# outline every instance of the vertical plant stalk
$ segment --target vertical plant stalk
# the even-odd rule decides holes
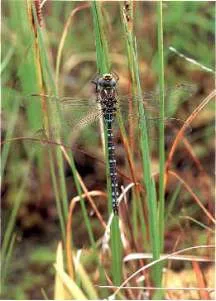
[[[100,74],[102,74],[110,72],[110,65],[108,55],[108,48],[107,39],[104,30],[102,14],[101,9],[101,3],[96,1],[92,1],[92,11],[94,26],[95,36],[96,52],[97,64],[97,68]],[[122,249],[120,233],[118,221],[118,216],[114,216],[113,222],[111,228],[111,241],[112,263],[112,269],[113,281],[115,285],[119,285],[121,283],[122,275]],[[108,161],[109,163],[108,153],[107,148],[108,150],[108,138],[105,131],[105,156],[107,164],[106,165],[107,182],[109,201],[109,211],[111,212],[112,197],[111,190],[111,182],[109,166]]]
[[[16,234],[11,235],[11,236],[9,244],[8,249],[3,259],[3,255],[1,252],[1,259],[4,264],[2,264],[1,269],[1,293],[3,293],[4,285],[7,280],[7,277],[9,269],[10,262],[12,255],[16,239]]]
[[[133,39],[133,35],[134,21],[133,17],[134,7],[134,3],[131,1],[125,1],[122,7],[122,20],[124,27],[125,37],[127,49],[127,54],[129,70],[132,84],[132,94],[136,94],[136,83],[134,67],[133,45],[131,44],[129,36],[131,36],[131,42]],[[138,220],[137,211],[141,222],[141,229],[143,237],[147,238],[148,227],[147,222],[147,216],[146,207],[142,208],[140,194],[137,184],[135,187],[135,197],[137,202],[133,202],[133,217],[134,231],[135,235],[137,234]],[[134,183],[137,182],[135,174],[133,170],[132,161],[133,143],[131,140],[131,136],[134,136],[134,131],[135,127],[132,121],[129,120],[129,139],[132,144],[129,150],[128,143],[129,142],[125,143],[124,141],[127,141],[125,133],[124,125],[121,119],[119,117],[119,121],[120,129],[122,134],[124,144],[126,151],[128,155],[128,159],[131,172]],[[133,101],[129,99],[129,110],[132,111],[136,105]]]
[[[157,2],[157,9],[158,31],[158,54],[159,68],[158,72],[159,80],[159,92],[160,90],[159,99],[160,116],[159,121],[159,193],[158,216],[158,232],[159,238],[158,236],[159,242],[159,252],[163,252],[164,246],[164,232],[165,224],[164,226],[165,218],[165,211],[164,213],[165,208],[164,189],[165,185],[164,181],[165,173],[165,150],[164,121],[165,117],[164,98],[164,63],[163,40],[163,17],[162,4],[162,0]],[[163,290],[157,290],[153,295],[153,299],[163,299]],[[158,286],[161,286],[162,275],[163,263],[158,265],[159,281]]]
[[[44,72],[43,68],[45,68],[43,64],[43,60],[41,54],[41,50],[43,46],[42,44],[42,40],[40,36],[40,32],[42,25],[42,16],[40,6],[40,1],[32,1],[27,0],[27,8],[28,12],[29,22],[31,26],[34,37],[34,54],[37,77],[39,88],[41,95],[45,95],[45,83],[43,80],[43,72]],[[58,182],[57,178],[55,174],[54,160],[54,156],[51,150],[49,148],[49,153],[51,173],[52,180],[54,191],[56,198],[56,202],[57,208],[63,240],[66,234],[65,227],[66,222],[64,215],[65,215],[62,208],[63,206],[65,209],[64,203],[66,202],[61,203],[59,191],[57,182]],[[47,137],[50,137],[50,122],[48,106],[45,96],[41,96],[41,101],[43,116],[43,122]],[[64,200],[67,201],[67,200],[64,196]]]
[[[139,123],[140,129],[140,143],[142,158],[142,164],[144,175],[144,180],[146,191],[148,209],[150,228],[150,237],[153,255],[153,260],[157,260],[160,255],[160,250],[158,225],[157,212],[156,193],[154,180],[151,175],[150,151],[147,130],[147,126],[144,108],[141,102],[138,102],[138,109],[140,117]],[[134,35],[132,29],[133,29],[131,17],[128,13],[130,10],[128,5],[132,5],[132,1],[127,1],[127,7],[123,6],[122,12],[123,14],[123,23],[126,42],[128,52],[129,66],[131,75],[132,83],[132,92],[138,94],[140,99],[142,99],[142,92],[139,78],[139,74],[138,61],[136,49],[136,43]],[[160,282],[160,270],[157,264],[153,269],[152,277],[154,281],[155,285],[159,286]]]
[[[13,132],[16,126],[16,122],[18,117],[19,106],[19,102],[18,101],[14,101],[12,109],[12,115],[16,117],[12,118],[7,128],[6,135],[4,140],[7,141],[8,139],[8,141],[12,138]],[[6,143],[2,149],[1,156],[1,179],[3,179],[8,157],[11,144],[12,143]]]
[[[59,187],[61,195],[61,202],[58,193],[56,197],[58,200],[57,205],[61,210],[59,214],[61,214],[64,220],[64,232],[63,239],[65,242],[65,233],[66,221],[68,217],[68,208],[66,188],[65,180],[64,175],[64,169],[62,153],[60,148],[56,148],[55,153],[55,157],[57,161],[58,173],[58,179],[56,176],[54,168],[53,155],[51,151],[49,152],[50,156],[51,173],[55,192],[59,193],[57,192]],[[84,219],[84,222],[86,226],[89,237],[90,242],[93,248],[96,250],[96,245],[91,225],[82,195],[82,191],[77,174],[76,168],[72,152],[70,152],[69,155],[70,161],[70,165],[74,180],[75,185],[78,193],[81,199],[81,207]],[[53,79],[51,67],[50,67],[45,50],[42,33],[39,26],[37,26],[40,51],[43,68],[43,77],[47,87],[50,87],[52,94],[57,95],[56,90],[55,83]],[[51,125],[55,125],[56,131],[56,135],[54,138],[57,143],[60,143],[60,134],[62,117],[58,102],[56,104],[56,108],[50,112],[51,114],[50,121]],[[33,8],[35,22],[37,23],[37,19]]]
[[[101,8],[100,4],[96,3],[98,2],[92,1],[92,11],[94,24],[94,28],[96,40],[96,57],[97,69],[99,74],[103,74],[109,72],[110,68],[110,65],[108,55],[108,47],[106,37],[103,28],[103,24],[101,16]],[[101,117],[100,122],[100,127],[101,139],[103,147],[103,150],[106,156],[106,140],[104,126],[103,120]],[[107,181],[108,187],[109,188],[111,184],[110,183],[109,177],[107,175]],[[107,174],[109,173],[107,168]]]
[[[55,195],[57,199],[57,206],[59,215],[63,217],[64,221],[63,236],[63,240],[65,240],[65,231],[66,221],[68,218],[68,208],[66,188],[64,174],[64,169],[63,162],[62,153],[60,148],[57,148],[53,154],[49,148],[51,170],[51,174],[55,191]],[[87,229],[88,234],[91,245],[96,255],[96,245],[91,225],[89,218],[82,195],[82,189],[77,175],[78,175],[75,164],[72,152],[68,154],[69,159],[69,163],[73,176],[74,181],[78,194],[80,197],[80,202],[84,220],[84,223]],[[51,67],[48,61],[47,55],[45,49],[42,32],[39,26],[38,26],[35,12],[33,7],[34,19],[36,24],[37,24],[38,36],[41,58],[43,69],[42,69],[44,81],[47,87],[49,87],[52,92],[52,94],[57,95],[57,90],[53,79]],[[55,125],[55,130],[56,128],[54,139],[57,143],[61,143],[60,134],[62,117],[58,102],[56,102],[56,108],[50,111],[50,126]],[[57,167],[58,175],[56,176],[54,168],[54,156],[57,161]],[[98,261],[100,273],[101,273],[100,261]],[[60,194],[58,193],[59,189],[61,194],[61,199],[59,198]]]
[[[164,190],[165,160],[165,151],[164,146],[165,142],[164,129],[165,110],[164,105],[164,63],[163,40],[163,18],[162,5],[162,1],[160,0],[157,4],[158,29],[158,45],[159,67],[159,72],[158,70],[159,78],[159,82],[160,96],[159,94],[160,101],[159,106],[160,104],[160,108],[159,131],[159,223],[158,221],[160,234],[159,233],[160,240],[161,252],[163,252],[164,240]]]
[[[40,51],[38,41],[37,25],[34,21],[34,15],[32,7],[31,2],[27,1],[27,5],[29,21],[30,24],[34,35],[34,42],[35,62],[37,77],[39,87],[40,95],[41,93],[42,106],[44,122],[45,129],[48,130],[49,126],[48,110],[47,106],[46,99],[43,95],[45,94],[45,88],[42,76],[42,68],[40,56]],[[38,26],[42,27],[42,19],[39,1],[34,1],[35,8],[35,12],[37,17]],[[45,133],[48,135],[49,137],[49,133]]]
[[[8,256],[13,232],[16,220],[17,215],[21,205],[26,187],[28,183],[28,175],[30,171],[33,160],[35,155],[33,151],[32,151],[30,155],[30,158],[29,163],[26,170],[25,175],[23,178],[22,184],[19,190],[16,195],[16,197],[14,200],[14,205],[11,212],[4,236],[3,243],[2,242],[1,255],[2,259],[6,260],[7,256]]]
[[[45,87],[45,83],[43,80],[43,76],[45,72],[44,68],[48,70],[48,64],[46,64],[41,54],[44,46],[40,30],[41,30],[40,25],[38,22],[37,8],[35,7],[34,3],[28,0],[27,4],[29,19],[34,35],[34,40],[35,58],[36,62],[37,74],[39,85],[40,92],[44,95]],[[52,152],[49,148],[49,153],[51,173],[52,181],[55,194],[57,207],[60,223],[62,234],[64,240],[66,233],[65,229],[66,225],[65,215],[67,214],[66,209],[66,205],[63,204],[67,201],[65,189],[61,189],[65,192],[63,197],[64,201],[61,203],[59,191],[58,186],[58,181],[56,175],[55,176],[54,157]],[[49,117],[48,110],[48,105],[46,101],[45,97],[42,96],[42,100],[41,101],[42,105],[43,117],[44,126],[48,139],[50,136],[50,123],[51,121]],[[63,169],[63,163],[61,167],[59,161],[58,161],[59,170]],[[58,158],[58,150],[56,150],[56,155]],[[62,180],[60,186],[62,188]],[[61,174],[64,172],[62,170]],[[45,52],[44,55],[45,58]],[[65,208],[65,210],[62,209]]]

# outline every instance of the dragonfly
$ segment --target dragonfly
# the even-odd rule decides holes
[[[95,93],[96,97],[93,99],[82,99],[67,97],[59,98],[55,96],[32,94],[32,96],[45,97],[49,99],[49,104],[57,107],[60,112],[61,117],[60,119],[62,131],[67,133],[71,132],[71,136],[74,138],[79,132],[83,128],[87,125],[102,118],[104,120],[106,136],[107,136],[107,149],[109,169],[111,182],[112,204],[112,208],[115,215],[118,215],[118,203],[119,191],[117,177],[117,172],[114,137],[113,132],[113,127],[117,118],[118,113],[120,113],[123,120],[134,121],[141,118],[137,110],[133,111],[130,106],[129,97],[134,105],[141,103],[144,106],[145,116],[149,128],[158,123],[160,120],[158,108],[159,91],[153,92],[145,92],[141,97],[137,95],[128,95],[122,96],[117,94],[117,86],[119,79],[118,75],[114,73],[107,73],[102,75],[97,75],[95,79],[91,81],[95,86]],[[173,88],[167,88],[164,92],[166,99],[170,99],[170,106],[166,106],[166,116],[163,122],[168,126],[173,125],[176,129],[183,125],[183,120],[172,117],[179,105],[183,101],[187,100],[196,90],[195,86],[184,83]],[[50,130],[51,135],[55,136],[55,131],[59,131],[53,125]],[[192,128],[188,127],[188,132],[190,132]],[[65,133],[61,136],[65,137]]]

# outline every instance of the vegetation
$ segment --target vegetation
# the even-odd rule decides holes
[[[213,166],[214,150],[214,89],[213,20],[214,6],[209,2],[142,2],[118,1],[114,2],[90,1],[4,1],[2,8],[3,15],[2,22],[2,150],[1,165],[2,187],[2,299],[102,299],[112,295],[118,299],[212,299],[212,268],[214,212],[213,200],[214,170]],[[106,138],[103,122],[93,122],[95,112],[89,111],[81,105],[95,99],[95,92],[90,82],[96,75],[110,72],[119,76],[118,93],[124,109],[117,114],[115,134],[118,175],[119,183],[122,187],[120,198],[120,214],[112,218],[109,168],[107,163]],[[77,99],[82,99],[79,106],[75,105]]]

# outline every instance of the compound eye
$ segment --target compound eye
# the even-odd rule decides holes
[[[116,80],[112,79],[110,83],[111,86],[114,87],[116,86]]]
[[[105,81],[101,78],[98,79],[98,83],[101,87],[102,86],[104,82]]]

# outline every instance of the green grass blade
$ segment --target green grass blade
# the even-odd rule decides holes
[[[144,108],[141,102],[138,102],[138,108],[140,119],[139,118],[140,138],[140,145],[142,157],[142,164],[144,175],[144,182],[146,190],[148,210],[150,235],[153,257],[154,260],[158,259],[160,254],[158,225],[157,220],[157,212],[156,193],[154,180],[151,175],[151,169],[150,150],[148,138],[147,123]],[[132,20],[124,6],[123,6],[122,10],[123,14],[123,23],[126,42],[128,54],[129,67],[132,81],[132,92],[139,96],[140,99],[142,99],[142,92],[139,77],[139,72],[136,42],[132,29]],[[155,284],[158,285],[160,284],[160,270],[157,264],[153,270],[152,276]]]
[[[61,152],[59,148],[55,148],[55,157],[53,154],[49,148],[49,154],[51,169],[51,175],[54,189],[56,198],[58,213],[59,216],[63,239],[65,239],[65,228],[68,211],[68,204],[67,197],[65,180],[64,175],[64,169],[63,160]],[[39,49],[38,49],[40,57],[40,64],[41,66],[39,72],[41,72],[40,76],[44,78],[45,87],[49,87],[55,96],[56,90],[55,85],[52,74],[52,69],[48,61],[46,53],[46,48],[44,42],[42,31],[38,22],[34,5],[31,6],[35,23],[37,30],[37,34],[38,43],[36,43],[36,47],[38,45]],[[46,132],[49,133],[50,129],[50,124],[56,124],[56,128],[59,129],[59,118],[57,112],[53,108],[49,113],[44,110],[44,123]],[[55,173],[54,162],[54,158],[56,158],[57,163],[58,167],[58,174],[57,177]],[[57,131],[56,137],[57,135],[56,140],[59,141],[59,136]],[[48,119],[49,123],[46,122]]]
[[[98,299],[98,295],[96,290],[88,275],[86,271],[82,265],[83,264],[78,263],[77,270],[78,275],[79,275],[82,285],[83,288],[87,295],[90,300],[96,300]]]
[[[2,295],[4,289],[4,285],[7,279],[7,276],[8,272],[10,269],[9,264],[10,266],[10,260],[12,256],[13,249],[15,244],[16,236],[14,233],[11,237],[9,244],[8,250],[6,256],[4,258],[4,262],[2,263],[1,270],[1,287],[0,292]],[[2,253],[1,256],[2,260],[3,259],[2,257]]]
[[[160,113],[159,126],[159,193],[158,216],[158,226],[159,230],[158,234],[158,238],[160,241],[160,252],[163,252],[164,244],[164,230],[165,214],[164,210],[165,205],[164,192],[164,187],[165,165],[165,138],[164,133],[165,135],[164,128],[165,111],[164,98],[164,62],[163,39],[163,20],[162,5],[162,1],[159,1],[157,4],[158,34],[158,51],[159,65],[158,69],[159,81],[159,87],[160,91],[159,100]],[[153,294],[153,299],[163,299],[163,290],[158,290]],[[163,264],[159,264],[158,274],[160,275],[158,277],[159,281],[157,284],[159,286],[161,286]]]
[[[158,72],[159,76],[160,102],[160,108],[159,131],[159,221],[161,252],[163,252],[164,238],[164,185],[165,163],[165,147],[164,124],[165,115],[164,94],[164,61],[163,56],[164,58],[163,45],[163,22],[162,5],[162,1],[159,1],[157,4],[158,29],[158,48],[159,64],[159,68]]]
[[[94,1],[92,3],[92,12],[94,25],[95,35],[96,51],[97,63],[97,67],[100,74],[104,74],[105,73],[110,72],[110,66],[108,56],[108,45],[106,36],[104,31],[104,27],[101,10],[100,2]],[[120,233],[119,226],[119,220],[118,216],[114,216],[112,225],[111,226],[111,241],[112,263],[112,270],[113,282],[117,285],[121,284],[122,276],[122,250]],[[112,197],[111,192],[111,185],[109,167],[108,161],[107,142],[107,135],[105,130],[105,149],[106,167],[107,181],[107,185],[109,200],[109,211],[111,212]]]
[[[96,56],[97,68],[100,74],[102,74],[106,73],[110,71],[110,65],[108,57],[108,45],[104,30],[103,21],[101,10],[101,3],[96,1],[92,1],[92,7],[91,5],[93,18],[95,35],[96,52]]]
[[[11,105],[11,110],[10,114],[9,112],[7,113],[11,116],[9,125],[8,126],[6,129],[5,138],[4,140],[8,140],[8,141],[12,138],[14,129],[15,129],[16,123],[16,121],[18,117],[19,101],[13,101]],[[1,177],[3,178],[4,173],[6,165],[9,152],[10,150],[11,144],[10,142],[3,145],[1,157]],[[13,93],[8,92],[10,93],[7,93],[7,97],[5,94],[3,97],[10,100]],[[16,95],[15,98],[16,100]]]
[[[35,154],[32,152],[30,157],[29,159],[29,163],[26,171],[24,175],[23,174],[23,179],[22,184],[14,200],[14,205],[7,224],[3,240],[2,246],[2,250],[1,254],[2,258],[5,258],[7,255],[8,250],[10,245],[10,243],[16,220],[17,215],[23,198],[25,189],[28,181],[28,177],[27,176],[30,170],[33,159]]]
[[[81,197],[82,193],[82,190],[78,179],[77,174],[76,168],[72,153],[70,151],[69,155],[70,161],[70,165],[74,179],[75,185],[78,193],[81,198],[81,206],[84,217],[84,221],[86,225],[90,241],[93,247],[95,246],[95,242],[90,221],[88,215],[83,198]],[[67,201],[65,181],[64,174],[63,162],[62,153],[58,147],[56,151],[56,156],[59,170],[60,184],[60,190],[63,200],[63,204],[64,220],[66,220],[68,212],[68,206]],[[53,81],[52,71],[48,63],[48,59],[44,50],[44,45],[42,33],[40,28],[38,25],[38,35],[41,47],[42,61],[44,66],[44,70],[43,70],[48,81],[47,86],[51,87],[52,94],[56,95],[56,89],[54,79]],[[60,111],[57,104],[56,111],[52,112],[53,115],[51,117],[53,123],[56,128],[57,122],[60,129],[61,125],[61,118],[62,116],[58,114]],[[56,140],[58,141],[60,135],[57,134]],[[51,159],[51,165],[52,163],[52,157]],[[56,175],[54,173],[53,177]],[[58,206],[60,209],[60,204]]]
[[[182,187],[182,183],[178,183],[178,184],[170,198],[168,200],[168,205],[166,209],[165,220],[165,222],[168,222],[168,218],[169,219],[175,205],[176,200],[180,193]]]
[[[157,212],[157,205],[155,185],[154,180],[151,174],[151,161],[149,143],[148,139],[146,119],[145,115],[144,108],[140,102],[138,107],[140,116],[140,144],[142,156],[142,162],[144,173],[144,179],[147,197],[147,201],[149,214],[150,234],[153,255],[153,259],[156,260],[159,258],[160,254],[159,233],[158,229]],[[134,63],[135,67],[135,79],[136,77],[138,95],[142,96],[140,83],[139,79],[138,62],[137,56],[134,52],[134,57],[135,59]],[[155,266],[152,270],[153,279],[155,283],[158,287],[160,284],[161,278],[159,266],[155,264]]]

